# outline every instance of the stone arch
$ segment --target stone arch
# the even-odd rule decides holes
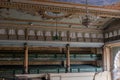
[[[118,35],[120,35],[120,28],[118,31]]]
[[[106,34],[105,32],[105,38],[108,38],[109,37],[107,32]]]
[[[113,75],[114,73],[113,78],[115,80],[120,79],[120,52],[119,50],[115,56],[114,63]],[[119,75],[118,76],[118,74],[119,74]]]
[[[103,38],[103,34],[99,34],[98,33],[97,38]]]
[[[119,50],[115,57],[114,62],[114,68],[120,68],[120,59],[119,61],[120,57],[120,52]]]
[[[51,33],[51,31],[45,31],[45,36],[52,36]]]
[[[92,38],[97,38],[97,34],[93,33],[91,35]]]
[[[60,32],[59,31],[55,32],[57,31],[53,31],[53,36],[56,36],[57,33],[57,36],[60,36]]]
[[[76,33],[74,32],[70,32],[70,38],[76,38]]]
[[[15,35],[15,29],[9,29],[9,35]]]
[[[109,38],[113,37],[113,33],[111,32],[109,32]]]
[[[67,37],[67,33],[64,31],[61,32],[61,37]]]
[[[43,31],[37,31],[37,36],[43,36]]]
[[[90,33],[85,33],[84,36],[86,38],[90,38]]]
[[[79,33],[81,32],[77,33],[77,37],[81,37],[82,38],[83,37],[83,33]]]
[[[23,29],[19,29],[18,31],[18,35],[25,35],[25,33]]]
[[[113,36],[117,36],[118,34],[116,30],[114,31],[113,32]]]
[[[29,31],[28,35],[33,36],[35,35],[35,31],[33,30],[29,30]]]
[[[6,30],[4,29],[0,29],[0,34],[3,34],[1,35],[6,34]]]

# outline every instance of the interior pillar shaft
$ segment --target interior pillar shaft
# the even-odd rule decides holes
[[[66,72],[70,72],[70,48],[68,43],[66,46],[67,51],[66,58]]]
[[[28,72],[28,46],[25,46],[25,50],[24,59],[24,73],[27,74]]]

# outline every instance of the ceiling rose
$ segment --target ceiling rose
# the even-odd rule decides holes
[[[70,14],[63,12],[57,12],[45,11],[44,14],[46,17],[53,18],[60,18],[69,16]],[[57,15],[57,16],[56,17],[56,15]]]

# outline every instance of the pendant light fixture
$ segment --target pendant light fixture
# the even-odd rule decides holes
[[[59,13],[55,13],[56,15],[55,19],[56,23],[55,27],[56,25],[55,34],[53,37],[53,40],[60,40],[60,37],[58,33],[58,27],[57,29],[58,26],[57,21],[58,19],[57,14]]]
[[[87,27],[88,27],[88,26],[90,22],[90,20],[88,12],[88,1],[86,0],[85,4],[86,2],[85,7],[86,12],[82,20],[82,24]]]
[[[86,15],[82,16],[82,25],[86,26],[87,28],[93,23],[99,19],[99,17],[97,17],[97,15],[90,14],[89,10],[88,9],[88,0],[86,0],[85,5],[85,14]]]

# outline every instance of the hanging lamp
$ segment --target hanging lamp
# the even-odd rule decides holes
[[[86,0],[85,5],[85,14],[86,15],[82,16],[82,25],[86,26],[88,28],[90,24],[91,26],[91,23],[93,23],[99,19],[100,18],[94,15],[89,13],[88,6],[88,0]]]
[[[59,13],[55,13],[56,15],[55,19],[56,23],[55,27],[56,25],[55,34],[53,37],[53,40],[60,40],[60,36],[58,34],[58,30],[57,26],[58,28],[57,22],[57,18],[58,20],[57,15]]]
[[[86,0],[86,2],[85,6],[86,12],[82,20],[82,24],[87,27],[88,27],[88,26],[90,22],[90,20],[88,12],[88,1]]]

